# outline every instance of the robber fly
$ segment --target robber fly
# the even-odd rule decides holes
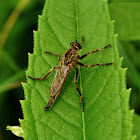
[[[78,77],[78,70],[77,65],[79,65],[83,67],[91,67],[95,66],[112,65],[115,63],[104,63],[90,65],[86,65],[80,62],[80,60],[84,58],[90,54],[107,48],[112,46],[110,44],[104,47],[87,53],[81,56],[79,55],[79,51],[81,48],[81,46],[84,41],[84,36],[82,36],[82,40],[79,44],[77,41],[75,42],[70,43],[71,48],[66,51],[63,55],[61,59],[60,58],[60,56],[58,54],[46,51],[44,52],[47,53],[52,54],[57,56],[58,58],[58,60],[60,60],[59,65],[52,68],[50,70],[43,78],[34,78],[30,76],[26,76],[34,80],[45,80],[46,77],[55,69],[56,69],[55,75],[52,82],[50,92],[50,98],[46,107],[45,106],[45,111],[50,109],[50,108],[53,104],[57,98],[63,86],[68,75],[70,71],[74,68],[76,69],[75,79],[74,80],[75,86],[79,94],[81,102],[82,108],[83,113],[84,111],[84,104],[83,100],[82,95],[77,85]]]

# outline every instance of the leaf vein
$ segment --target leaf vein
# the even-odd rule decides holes
[[[82,129],[78,126],[76,124],[72,123],[69,122],[65,119],[59,114],[55,111],[53,110],[58,117],[65,122],[73,127],[75,127],[81,131]]]
[[[48,20],[48,24],[54,34],[61,46],[62,47],[66,50],[67,48],[64,46],[63,45],[54,31],[49,21]]]
[[[87,106],[87,110],[95,104],[97,100],[100,96],[104,88],[105,87],[108,80],[112,74],[114,70],[113,68],[112,71],[111,71],[109,76],[108,77],[107,79],[106,77],[106,82],[104,82],[104,86],[102,86],[101,90],[96,98],[95,98],[93,103],[88,107]]]
[[[74,17],[73,16],[69,16],[64,13],[60,12],[55,6],[52,6],[53,9],[57,11],[55,12],[58,12],[62,15],[69,18],[73,19]]]
[[[65,138],[54,130],[53,128],[46,123],[43,122],[39,120],[37,121],[42,122],[40,123],[44,124],[50,129],[58,135],[64,139],[67,140],[66,138]]]
[[[62,24],[55,16],[55,19],[61,26],[70,31],[74,32],[74,30],[70,29]]]

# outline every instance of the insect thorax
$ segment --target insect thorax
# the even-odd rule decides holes
[[[77,50],[73,49],[69,49],[68,52],[67,50],[64,56],[64,64],[66,65],[72,62],[73,64],[76,63],[79,56],[79,54]]]

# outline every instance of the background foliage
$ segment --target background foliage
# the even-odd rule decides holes
[[[22,112],[19,100],[24,99],[23,90],[20,85],[20,81],[25,81],[25,74],[24,72],[27,67],[27,60],[28,62],[27,52],[32,52],[33,46],[33,36],[32,31],[37,29],[37,23],[38,15],[41,15],[43,6],[44,5],[44,1],[35,0],[30,2],[20,15],[11,31],[5,44],[3,48],[0,48],[0,139],[19,139],[10,132],[5,129],[7,125],[19,125],[18,120],[20,118],[22,118]],[[110,14],[112,19],[115,19],[115,33],[119,33],[119,47],[120,55],[124,56],[124,60],[123,67],[128,67],[127,78],[127,86],[132,88],[131,98],[130,103],[130,109],[134,108],[136,113],[140,115],[140,101],[139,103],[140,97],[140,65],[139,66],[140,58],[140,31],[139,33],[140,19],[137,17],[140,17],[140,13],[139,11],[140,7],[140,3],[136,2],[115,2],[118,0],[114,0],[109,2]],[[12,1],[8,0],[9,1],[0,1],[0,33],[3,29],[4,25],[10,14],[14,9],[19,2],[19,0]],[[137,134],[137,139],[140,139],[139,128],[140,120],[138,115],[134,117],[134,134]]]

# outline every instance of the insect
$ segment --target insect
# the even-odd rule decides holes
[[[38,81],[44,80],[55,68],[56,70],[55,75],[52,82],[50,92],[50,98],[46,107],[45,106],[45,111],[50,109],[53,104],[57,98],[63,86],[68,75],[70,71],[74,68],[76,69],[75,79],[74,80],[75,86],[79,94],[81,102],[82,110],[84,113],[84,104],[83,100],[82,95],[77,85],[78,78],[78,74],[79,74],[77,65],[79,65],[83,67],[103,66],[104,65],[114,65],[114,63],[103,63],[88,65],[81,63],[80,60],[85,58],[87,56],[92,53],[94,53],[112,46],[110,44],[104,47],[87,53],[81,56],[79,55],[79,51],[81,48],[81,46],[84,41],[84,36],[82,36],[82,40],[79,44],[77,41],[75,42],[70,43],[71,48],[66,51],[63,55],[61,59],[60,60],[60,56],[56,53],[52,53],[52,52],[45,51],[45,53],[56,55],[59,61],[59,65],[52,68],[50,70],[43,78],[34,78],[30,76],[27,76],[27,78],[30,78],[34,80],[40,80]]]

